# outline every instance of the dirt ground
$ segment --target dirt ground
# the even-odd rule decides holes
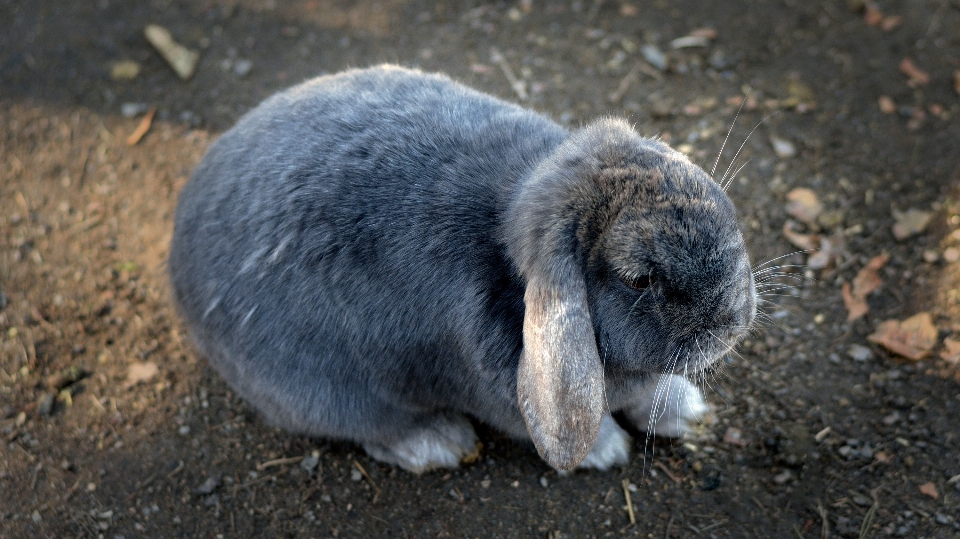
[[[0,537],[518,537],[773,538],[960,537],[960,386],[950,346],[960,339],[960,4],[955,0],[881,0],[869,7],[852,0],[426,2],[417,0],[178,0],[73,2],[0,0]],[[536,109],[571,127],[604,114],[626,115],[644,135],[661,135],[709,170],[743,102],[718,170],[743,167],[730,188],[756,265],[782,266],[790,288],[767,287],[760,329],[708,380],[714,420],[685,441],[655,440],[652,451],[639,436],[630,464],[617,470],[557,476],[531,448],[479,426],[483,447],[478,460],[453,471],[413,475],[373,461],[357,446],[289,435],[265,425],[199,358],[169,300],[164,267],[177,193],[211,141],[261,98],[310,76],[386,61],[442,71],[475,87]],[[902,320],[925,311],[934,325],[926,358],[907,360],[866,339],[886,320]],[[201,57],[195,76],[181,81],[142,35],[148,23],[160,24]],[[850,323],[842,292],[872,259],[886,253],[890,261],[874,275],[880,287],[864,297],[870,312]],[[813,189],[823,209],[818,219],[784,234],[788,196],[797,186]],[[893,232],[910,208],[931,219],[904,239]],[[136,145],[126,143],[150,107],[157,107],[152,127]],[[135,79],[118,78],[112,66],[126,59],[140,67]],[[819,257],[793,254],[806,241],[821,249]]]

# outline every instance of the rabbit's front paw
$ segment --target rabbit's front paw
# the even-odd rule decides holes
[[[641,389],[633,405],[624,410],[630,421],[640,430],[646,431],[650,435],[678,438],[693,430],[698,423],[708,420],[710,408],[697,387],[683,376],[675,375],[664,375],[653,379]]]
[[[413,430],[399,439],[390,443],[366,443],[362,445],[369,455],[378,460],[399,466],[416,474],[438,468],[456,468],[464,457],[475,452],[478,439],[469,421],[462,417],[452,417],[440,416],[426,426]]]
[[[626,464],[628,460],[631,438],[616,422],[608,413],[602,418],[597,439],[591,451],[577,467],[582,468],[591,468],[601,470],[606,470],[613,466]]]

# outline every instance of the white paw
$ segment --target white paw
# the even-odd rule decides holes
[[[676,375],[664,375],[652,380],[641,389],[632,405],[624,410],[627,416],[635,426],[651,435],[678,438],[692,431],[697,424],[708,419],[710,408],[699,389],[692,383],[682,376]]]
[[[628,461],[631,438],[616,422],[609,414],[602,418],[598,436],[594,446],[590,452],[576,468],[591,468],[601,470],[607,470],[614,465],[625,465]]]
[[[362,446],[371,457],[384,462],[397,465],[411,472],[418,474],[437,468],[456,468],[464,457],[476,451],[478,439],[469,421],[462,417],[438,417],[435,422],[421,429],[416,430],[399,440],[390,444],[367,443]]]

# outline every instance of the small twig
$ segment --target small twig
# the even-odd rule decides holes
[[[634,81],[639,73],[639,65],[633,67],[621,81],[615,91],[611,93],[608,97],[611,103],[618,103]]]
[[[133,146],[137,144],[149,130],[152,124],[152,120],[156,111],[156,107],[154,106],[149,109],[136,128],[125,141],[128,146]]]
[[[178,474],[184,469],[185,465],[183,461],[179,461],[177,467],[166,475],[166,479],[171,479]]]
[[[86,169],[89,159],[91,152],[92,154],[93,149],[89,148],[85,153],[81,163],[80,170],[78,176],[77,186],[82,187],[85,179]]]
[[[663,471],[665,475],[669,478],[675,483],[680,483],[680,479],[676,476],[660,461],[655,461],[654,465]]]
[[[794,524],[791,528],[792,530],[796,535],[799,539],[804,539],[803,535],[800,529]]]
[[[875,498],[873,503],[865,516],[858,535],[859,539],[865,539],[869,536],[869,531],[872,526],[876,513],[879,507],[879,503]]]
[[[244,488],[248,489],[253,486],[275,478],[278,476],[276,475],[268,475],[255,480],[249,483],[243,485]],[[252,500],[251,503],[252,505]]]
[[[361,473],[368,481],[375,490],[375,494],[373,499],[371,503],[375,503],[379,497],[381,490],[376,484],[372,478],[368,473],[356,459],[353,460],[354,464]]]
[[[623,490],[626,502],[626,507],[629,517],[630,525],[636,525],[636,520],[632,504],[629,488],[628,488],[630,483],[628,479],[623,479],[621,483]]]
[[[512,88],[521,100],[527,100],[528,98],[524,82],[517,78],[506,59],[495,46],[491,51],[491,61],[497,64],[501,69],[510,84]]]
[[[822,502],[818,497],[817,502],[817,511],[820,517],[822,522],[821,533],[821,539],[829,539],[829,528],[828,515],[826,507],[822,503]]]
[[[145,480],[142,484],[135,488],[133,492],[128,495],[124,500],[125,504],[132,500],[137,494],[152,483],[156,478],[157,474],[155,472]]]
[[[276,466],[291,464],[296,463],[301,461],[305,458],[301,456],[302,457],[291,457],[281,458],[275,459],[258,464],[257,464],[256,468],[258,471],[262,471],[268,468]]]
[[[42,462],[37,464],[32,473],[31,481],[30,486],[30,490],[36,490],[36,485],[38,481],[39,473],[42,469]]]
[[[667,525],[666,530],[664,537],[665,539],[669,539],[671,531],[672,526],[674,521],[675,516],[671,516],[670,520],[669,520]]]
[[[66,494],[64,498],[64,502],[68,502],[76,491],[81,482],[81,478],[78,477],[75,483],[68,489],[67,488]]]
[[[714,529],[728,522],[728,519],[721,519],[699,530],[700,533],[713,529]]]

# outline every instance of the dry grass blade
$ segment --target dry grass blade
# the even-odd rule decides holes
[[[304,457],[300,456],[301,457],[293,457],[281,458],[275,459],[258,464],[256,467],[258,471],[262,471],[266,469],[271,467],[290,464],[297,463],[303,460]]]
[[[623,479],[621,483],[623,490],[626,502],[626,507],[629,517],[630,525],[636,524],[636,520],[629,489],[629,479]]]
[[[376,484],[372,478],[362,465],[356,460],[354,460],[354,465],[367,480],[374,489],[375,493],[372,503],[375,503],[380,496],[381,490]]]

